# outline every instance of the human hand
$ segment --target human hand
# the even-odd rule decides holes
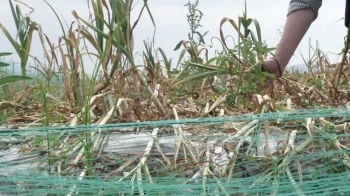
[[[255,67],[261,67],[261,71],[264,72],[275,75],[275,77],[274,78],[266,76],[263,83],[263,87],[266,87],[272,83],[275,78],[280,77],[282,76],[284,69],[284,67],[281,67],[281,66],[277,60],[278,59],[272,58],[273,59],[269,59],[265,60],[265,62],[262,66],[261,62],[256,63],[253,67],[249,69],[250,74]]]

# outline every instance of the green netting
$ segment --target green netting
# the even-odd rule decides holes
[[[349,144],[350,140],[349,128],[350,114],[345,107],[335,109],[318,109],[250,115],[162,121],[68,127],[55,127],[20,129],[0,129],[0,195],[201,195],[350,195],[350,189],[348,185],[350,178]]]

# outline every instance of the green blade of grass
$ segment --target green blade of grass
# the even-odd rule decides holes
[[[9,63],[1,62],[0,63],[0,67],[5,67],[11,65]]]
[[[23,55],[22,54],[22,50],[21,46],[17,43],[9,33],[6,28],[1,24],[3,23],[0,23],[0,27],[4,33],[7,38],[10,42],[16,51],[19,56]]]
[[[26,76],[10,76],[2,78],[0,80],[0,86],[6,84],[15,82],[25,80],[30,80],[33,78]]]
[[[154,69],[156,66],[155,60],[153,55],[152,52],[152,46],[147,44],[147,43],[148,42],[144,41],[144,45],[146,50],[146,52],[147,53],[143,52],[144,56],[145,57],[147,62],[148,62],[147,64],[151,66]]]
[[[13,53],[7,52],[2,52],[4,53],[0,53],[0,57],[7,56],[11,55]]]
[[[259,22],[255,19],[252,19],[256,29],[256,31],[258,38],[258,42],[262,42],[261,34],[261,30]]]
[[[162,56],[165,66],[165,67],[167,71],[168,76],[170,76],[171,68],[171,58],[169,61],[163,49],[162,48],[158,48],[158,49]]]
[[[87,21],[80,17],[78,15],[74,10],[72,13],[75,18],[78,19],[88,26],[90,28],[96,32],[96,33],[100,35],[105,39],[109,39],[109,35],[106,34]],[[128,52],[125,47],[120,45],[117,41],[113,39],[111,42],[114,46],[121,50],[122,53],[127,56],[127,57],[133,65],[133,61],[134,62],[132,57]],[[117,25],[119,26],[114,29],[118,29],[120,26],[120,24]],[[125,17],[124,20],[126,19]]]
[[[204,65],[197,63],[189,62],[189,66],[193,66],[199,68],[205,69],[211,71],[217,71],[219,68],[217,66],[209,65]]]
[[[26,36],[25,36],[23,45],[21,46],[25,49],[24,50],[22,53],[21,59],[21,63],[22,73],[23,73],[27,72],[25,71],[28,60],[31,47],[33,31],[35,30],[35,24],[31,24],[28,31],[26,32]],[[25,75],[24,73],[23,75]]]
[[[207,71],[209,72],[205,72],[192,75],[188,77],[184,78],[177,82],[172,85],[173,86],[177,86],[185,83],[188,82],[194,81],[202,79],[209,77],[216,76],[218,73],[218,71]],[[221,71],[221,74],[227,74],[230,72],[228,71]]]
[[[9,0],[11,10],[15,23],[17,30],[19,27],[19,20],[18,22],[16,12],[12,3],[12,0]]]
[[[92,1],[92,4],[95,15],[95,23],[96,27],[102,31],[103,33],[104,29],[104,23],[103,19],[104,17],[102,5],[102,1],[100,0],[96,1],[98,2]],[[104,45],[103,38],[100,34],[97,34],[97,38],[99,45],[100,50],[102,50]]]

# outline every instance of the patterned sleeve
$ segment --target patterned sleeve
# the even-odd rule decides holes
[[[315,19],[318,17],[318,11],[319,9],[322,5],[322,0],[291,0],[288,11],[288,15],[293,12],[298,10],[311,8],[315,13],[316,14]]]

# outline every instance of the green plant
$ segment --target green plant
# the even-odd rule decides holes
[[[113,115],[117,116],[120,108],[123,107],[128,116],[128,120],[133,120],[133,116],[130,113],[126,100],[121,98],[122,94],[132,93],[135,101],[141,100],[142,91],[146,91],[153,96],[153,93],[145,78],[134,62],[133,49],[133,31],[137,24],[140,18],[137,19],[133,25],[129,17],[133,6],[133,1],[116,0],[116,1],[94,0],[90,0],[93,9],[92,20],[86,20],[78,15],[74,10],[72,13],[78,23],[70,26],[67,33],[61,21],[53,7],[45,1],[56,16],[61,28],[63,35],[58,47],[63,61],[62,71],[64,76],[65,88],[67,99],[72,101],[71,106],[77,107],[78,111],[75,117],[70,124],[73,126],[79,123],[87,125],[94,123],[103,124],[107,123]],[[75,151],[79,151],[77,161],[83,156],[87,171],[87,175],[92,176],[94,163],[93,157],[95,156],[96,150],[101,151],[100,147],[103,145],[104,139],[100,140],[97,131],[91,131],[85,134],[76,134],[75,136],[78,140],[74,147]],[[147,50],[144,54],[150,73],[156,71],[158,66],[151,51],[152,47],[145,44]],[[87,55],[92,59],[97,59],[92,77],[87,76],[84,69],[84,62],[82,56]],[[93,122],[94,118],[94,108],[99,104],[104,105],[103,117],[96,122]],[[81,44],[86,41],[90,43],[93,49],[89,49],[85,52],[81,51]],[[146,1],[144,1],[144,5],[139,17],[141,17],[143,10],[147,10],[153,23],[153,18]],[[160,103],[157,99],[152,97],[155,104]],[[102,72],[98,82],[98,74],[101,70]],[[130,81],[139,85],[129,85]],[[110,93],[110,89],[117,93]],[[74,99],[70,98],[73,93]],[[164,115],[166,111],[161,110]],[[44,87],[42,92],[46,92]],[[43,102],[47,105],[49,102]],[[65,44],[66,48],[62,48]],[[42,97],[46,100],[46,96]],[[51,146],[47,144],[48,148]]]
[[[118,85],[112,78],[118,75],[124,78],[116,79],[116,81],[121,81],[126,79],[122,73],[127,72],[125,65],[131,66],[130,73],[136,71],[133,55],[133,29],[137,26],[139,18],[133,25],[130,20],[130,14],[132,7],[132,1],[122,1],[124,0],[111,1],[108,5],[105,0],[97,0],[95,1],[91,1],[93,6],[95,21],[95,25],[92,23],[82,18],[73,10],[72,14],[78,21],[87,26],[87,28],[79,27],[79,29],[83,38],[92,44],[97,53],[98,59],[98,63],[95,67],[90,85],[86,94],[90,97],[97,92],[93,92],[93,91],[99,70],[102,68],[103,73],[104,87],[98,90],[102,90],[112,83],[114,88],[118,87],[120,88],[114,90],[119,93],[123,86]],[[146,0],[144,6],[147,10],[153,22],[153,18],[147,4]],[[138,79],[142,80],[140,74],[136,73]],[[104,18],[105,12],[107,12],[108,17]],[[97,35],[94,37],[91,31]],[[139,17],[141,17],[143,10],[142,10]],[[137,93],[141,90],[136,89]],[[105,28],[107,28],[107,32],[105,32]]]
[[[196,0],[195,3],[191,3],[191,1],[184,5],[188,7],[187,21],[190,27],[190,32],[188,33],[188,37],[191,42],[192,40],[197,48],[200,45],[205,44],[204,38],[208,33],[208,31],[201,33],[198,30],[201,26],[202,28],[201,21],[204,15],[202,11],[198,9],[199,4],[199,0]],[[195,35],[197,36],[197,40],[195,40]]]
[[[1,28],[5,35],[12,45],[17,53],[21,61],[21,67],[22,75],[26,76],[26,67],[31,47],[32,40],[32,36],[33,32],[36,28],[36,23],[31,21],[29,16],[30,12],[27,16],[23,16],[22,12],[19,5],[16,5],[16,9],[12,3],[12,0],[9,0],[10,5],[14,21],[16,26],[17,32],[16,37],[14,38],[10,35],[6,28],[0,23],[0,28]],[[20,3],[33,10],[31,12],[34,10],[25,4],[25,3],[21,2]],[[17,39],[18,37],[19,41],[17,43]]]
[[[188,34],[188,41],[182,40],[175,46],[174,51],[178,50],[181,46],[184,46],[185,50],[190,54],[190,60],[199,63],[203,63],[203,59],[200,58],[200,56],[201,52],[206,49],[199,49],[199,46],[204,46],[205,43],[204,38],[208,33],[208,31],[201,33],[197,30],[203,25],[201,25],[201,21],[204,15],[202,11],[198,9],[199,4],[199,0],[196,0],[196,2],[192,4],[190,0],[187,4],[184,5],[188,7],[187,22],[188,23],[190,28],[190,32]],[[180,59],[182,59],[183,55],[185,51],[183,51],[180,56]]]
[[[2,86],[6,84],[13,83],[19,81],[26,80],[30,80],[33,78],[26,76],[11,76],[1,77],[1,74],[0,77],[0,86]],[[9,65],[11,64],[3,62],[0,61],[0,67],[10,66]],[[0,57],[4,57],[13,54],[11,53],[0,53]]]
[[[0,106],[2,106],[3,105],[2,100],[5,96],[5,85],[17,82],[17,81],[30,80],[33,78],[26,76],[10,76],[2,77],[0,73],[0,87],[2,87],[3,91],[3,95],[0,94]],[[0,111],[0,124],[4,123],[8,119],[16,113],[12,112],[6,112],[6,105],[5,102],[3,108],[1,108]],[[5,67],[10,65],[11,64],[0,61],[0,67]],[[11,53],[0,53],[0,58],[3,57],[13,54]]]
[[[202,67],[188,66],[188,62],[200,64],[205,64],[208,60],[208,50],[205,45],[205,41],[204,39],[208,32],[200,33],[198,28],[202,27],[201,22],[203,18],[204,14],[199,8],[199,0],[196,0],[194,4],[190,1],[183,6],[188,7],[187,20],[190,30],[188,34],[188,40],[182,40],[175,46],[174,51],[179,50],[182,46],[183,48],[181,51],[174,71],[169,72],[167,73],[176,74],[171,80],[171,84],[172,84],[179,79],[183,79],[194,74],[198,74],[206,71]],[[188,93],[195,93],[194,91],[201,81],[193,80],[186,80],[185,91]],[[189,55],[189,59],[184,59],[186,53]],[[181,62],[183,62],[184,60],[183,67],[180,67]]]
[[[261,71],[261,67],[255,67],[249,72],[250,76],[247,76],[247,71],[252,68],[250,67],[259,61],[263,61],[264,58],[276,48],[270,48],[262,41],[260,25],[256,19],[248,18],[247,15],[247,10],[245,9],[243,16],[238,18],[238,26],[234,19],[225,18],[221,21],[220,28],[220,41],[223,47],[222,51],[218,53],[218,55],[204,62],[200,62],[193,58],[191,58],[186,62],[184,68],[172,82],[172,86],[175,87],[193,81],[197,81],[201,79],[210,78],[217,76],[223,81],[230,81],[229,91],[221,91],[229,95],[230,99],[229,104],[232,108],[236,105],[236,100],[244,101],[246,93],[260,91],[260,89],[256,87],[256,81],[262,82],[266,76],[273,77],[273,75]],[[227,45],[226,41],[227,37],[224,36],[222,29],[223,24],[229,21],[238,34],[238,44],[231,48]],[[200,68],[201,72],[188,75],[186,70],[194,67]],[[224,86],[217,86],[220,85],[227,85],[225,84],[211,84],[212,88],[217,89],[225,89]],[[251,27],[252,23],[255,28],[255,33]],[[190,53],[197,50],[187,50]],[[175,49],[176,49],[180,46],[178,45]],[[196,49],[194,46],[192,49]]]
[[[347,34],[347,38],[345,44],[345,45],[342,51],[342,59],[340,65],[339,67],[338,65],[336,72],[336,76],[334,78],[333,85],[334,85],[336,90],[338,90],[340,83],[340,78],[342,77],[343,73],[343,69],[350,46],[350,28],[348,28]],[[336,95],[337,94],[334,94],[334,99]]]

